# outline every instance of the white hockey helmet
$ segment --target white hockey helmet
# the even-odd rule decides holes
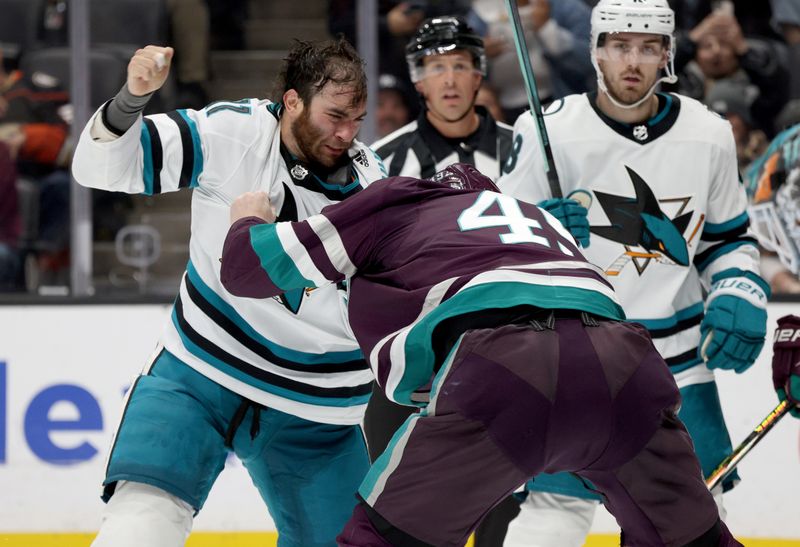
[[[608,94],[602,73],[597,62],[597,49],[602,46],[606,34],[624,32],[654,34],[668,37],[668,56],[665,74],[641,100],[632,105],[621,105],[609,95],[612,102],[623,108],[634,108],[646,100],[652,93],[660,82],[675,83],[677,79],[674,68],[675,44],[675,19],[674,12],[670,7],[667,0],[600,0],[593,9],[591,19],[592,62],[597,74],[599,89]]]

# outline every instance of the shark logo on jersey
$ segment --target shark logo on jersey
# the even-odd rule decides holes
[[[282,304],[287,310],[296,315],[299,311],[303,299],[307,294],[304,289],[294,289],[272,298]]]
[[[649,136],[647,126],[643,125],[639,125],[633,128],[633,135],[637,140],[642,141],[647,140]]]
[[[689,266],[689,256],[686,239],[682,236],[694,212],[683,212],[690,199],[690,197],[658,200],[642,177],[629,167],[625,167],[634,187],[635,197],[619,196],[597,191],[593,192],[611,224],[607,226],[591,226],[590,231],[601,237],[623,244],[625,248],[624,253],[606,269],[606,274],[613,276],[617,275],[632,260],[640,276],[653,259],[661,263]],[[676,215],[671,220],[662,210],[659,203],[682,202]]]

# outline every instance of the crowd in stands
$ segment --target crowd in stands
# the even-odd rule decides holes
[[[72,144],[69,138],[70,110],[66,94],[69,0],[2,0],[0,7],[8,16],[0,27],[0,226],[0,290],[22,289],[22,260],[31,247],[32,231],[45,267],[68,269],[69,180],[68,169]],[[766,149],[771,139],[786,127],[800,122],[800,0],[670,0],[677,23],[676,84],[663,87],[700,100],[732,123],[742,171]],[[134,49],[147,43],[170,43],[176,49],[176,68],[172,91],[150,106],[155,112],[173,108],[201,108],[209,101],[210,49],[243,49],[248,0],[147,0],[127,1],[136,16],[124,16],[126,1],[92,2],[92,64],[106,87],[91,98],[93,108],[123,85],[126,61]],[[379,0],[379,93],[376,117],[378,136],[384,136],[416,118],[421,105],[410,78],[402,50],[423,19],[438,15],[462,15],[484,39],[488,61],[488,75],[477,99],[500,121],[512,124],[528,105],[504,2],[497,0]],[[597,86],[588,48],[592,0],[518,0],[519,9],[542,102],[547,103],[565,95],[593,90]],[[328,0],[328,30],[356,42],[356,0]],[[31,199],[37,200],[38,219],[34,228],[20,212]],[[800,293],[800,283],[794,278],[775,290]],[[124,24],[107,24],[114,18]]]

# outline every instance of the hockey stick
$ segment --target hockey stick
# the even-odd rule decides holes
[[[537,87],[519,14],[516,0],[506,0],[506,6],[512,26],[514,40],[531,112],[536,120],[542,154],[544,159],[545,170],[552,197],[561,199],[563,196],[544,120]]]
[[[709,489],[712,489],[722,482],[736,467],[742,459],[773,427],[781,418],[787,414],[790,408],[788,401],[784,400],[779,403],[757,426],[733,451],[729,456],[725,458],[709,476],[706,480],[706,484]]]

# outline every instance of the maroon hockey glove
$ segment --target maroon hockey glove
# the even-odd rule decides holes
[[[796,406],[789,411],[794,416],[800,418],[800,317],[793,315],[789,315],[779,319],[774,338],[772,368],[773,366],[773,384],[781,401],[787,399]]]

